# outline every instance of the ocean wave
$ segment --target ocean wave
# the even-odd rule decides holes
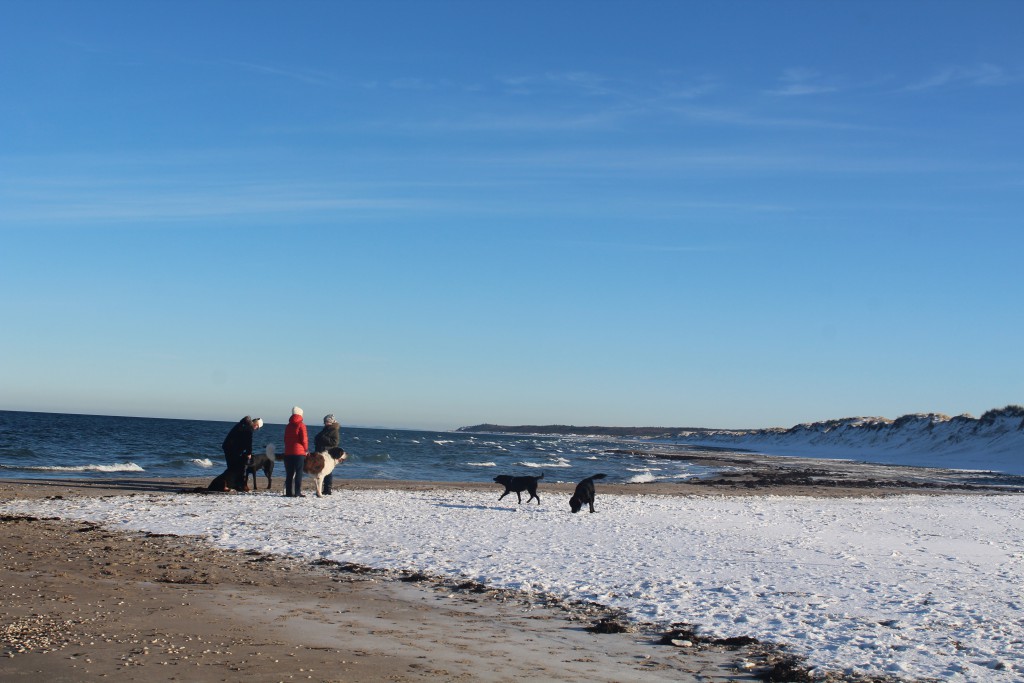
[[[496,463],[492,462],[467,462],[465,465],[475,467],[497,467]]]
[[[515,465],[531,468],[571,468],[572,464],[567,458],[557,458],[546,462],[533,462],[523,461],[515,464]]]
[[[649,472],[646,472],[641,474],[636,475],[627,479],[627,483],[650,483],[656,481],[657,477],[653,473]]]
[[[26,471],[69,472],[101,472],[105,473],[120,472],[144,472],[145,470],[140,466],[131,462],[126,463],[118,463],[107,465],[54,466],[20,466],[0,465],[0,469],[12,469]]]
[[[433,440],[433,443],[437,445],[444,445],[454,443],[454,441],[452,440]]]
[[[216,466],[212,459],[205,457],[181,457],[173,459],[161,459],[157,462],[146,465],[154,471],[172,471],[179,470],[183,468],[197,468],[208,469]]]

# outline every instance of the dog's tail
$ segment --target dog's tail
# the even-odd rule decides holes
[[[539,477],[536,478],[539,480],[544,478],[544,474],[543,471]]]
[[[603,473],[599,473],[592,476],[591,479],[602,479],[606,478],[607,475]]]

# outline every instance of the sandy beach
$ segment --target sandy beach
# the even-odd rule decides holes
[[[350,565],[310,562],[259,553],[217,549],[198,539],[151,533],[112,532],[95,523],[7,514],[0,521],[3,636],[0,640],[0,678],[6,681],[75,681],[100,679],[163,681],[403,681],[426,680],[509,681],[521,679],[623,681],[746,681],[786,671],[785,653],[760,643],[705,643],[690,634],[632,628],[618,633],[624,622],[611,610],[587,604],[542,603],[521,594],[424,576],[406,576]],[[880,496],[913,492],[965,491],[966,484],[937,477],[926,487],[900,468],[845,464],[786,461],[782,466],[755,455],[717,483],[641,485],[643,493],[665,495],[753,495]],[[83,479],[79,480],[0,480],[0,500],[58,497],[199,493],[206,480]],[[353,480],[337,482],[339,490],[461,488],[495,490],[495,485]],[[639,485],[606,485],[601,494],[636,493]],[[568,494],[570,485],[550,485],[546,490]],[[793,674],[775,680],[802,680]]]

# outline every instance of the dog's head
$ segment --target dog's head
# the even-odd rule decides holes
[[[575,495],[571,497],[569,502],[572,514],[579,512],[584,502]]]
[[[493,481],[502,485],[507,486],[511,485],[512,475],[498,475],[494,477]]]

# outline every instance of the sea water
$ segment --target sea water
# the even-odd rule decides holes
[[[685,445],[634,439],[599,437],[491,434],[349,427],[342,425],[341,444],[350,456],[339,473],[342,478],[399,480],[491,482],[496,474],[543,475],[548,482],[573,482],[597,473],[606,473],[608,483],[684,481],[714,471],[683,460],[629,452],[642,450],[681,455],[695,451]],[[221,444],[234,422],[0,411],[0,478],[126,477],[155,478],[216,476],[225,466]],[[261,453],[271,443],[277,455],[283,453],[284,424],[267,424],[254,434],[254,450]],[[307,424],[311,444],[320,423]]]

